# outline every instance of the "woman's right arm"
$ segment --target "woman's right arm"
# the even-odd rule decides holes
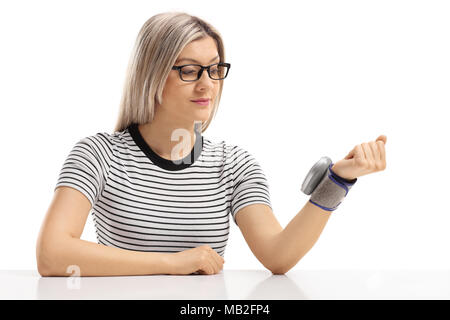
[[[78,276],[122,276],[164,274],[189,274],[199,271],[200,274],[214,274],[220,272],[223,266],[223,258],[207,245],[175,253],[146,252],[127,250],[98,244],[80,239],[91,207],[89,200],[79,191],[69,187],[58,187],[55,191],[54,196],[39,233],[36,248],[36,255],[38,271],[41,276],[71,276],[74,270],[79,271]]]
[[[81,276],[107,276],[132,275],[168,274],[172,272],[171,253],[146,252],[134,251],[111,247],[80,239],[87,218],[91,207],[89,200],[79,191],[69,187],[60,187],[55,190],[53,199],[40,230],[36,246],[36,255],[38,271],[42,276],[71,276],[74,269],[68,269],[72,264],[79,270]]]

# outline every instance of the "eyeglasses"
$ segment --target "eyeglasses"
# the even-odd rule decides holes
[[[228,73],[231,66],[229,63],[218,63],[207,66],[202,66],[197,64],[193,64],[178,66],[173,66],[172,69],[174,70],[178,70],[180,78],[183,81],[191,82],[196,81],[200,79],[204,70],[206,69],[208,74],[211,79],[216,80],[220,80],[225,79]]]

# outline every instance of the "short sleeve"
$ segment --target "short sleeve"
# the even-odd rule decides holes
[[[235,155],[233,157],[233,190],[231,202],[231,213],[234,221],[237,226],[236,215],[239,210],[251,204],[259,203],[266,204],[272,208],[270,199],[269,186],[265,175],[260,165],[254,157],[247,151],[237,147]]]
[[[93,207],[104,186],[106,178],[105,174],[107,171],[105,165],[105,157],[101,153],[99,147],[99,141],[97,141],[92,137],[86,137],[77,142],[70,152],[64,163],[59,175],[55,189],[61,186],[69,186],[79,191],[87,197]]]

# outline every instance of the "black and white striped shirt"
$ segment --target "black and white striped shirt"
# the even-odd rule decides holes
[[[197,132],[196,142],[190,153],[179,163],[163,158],[154,152],[145,141],[139,131],[137,125],[133,124],[124,130],[112,134],[100,133],[86,137],[77,142],[70,152],[61,169],[55,189],[61,186],[69,186],[83,193],[92,204],[91,211],[95,225],[97,239],[99,244],[130,250],[173,253],[204,245],[208,245],[220,255],[224,255],[229,233],[229,214],[235,220],[236,213],[245,206],[256,203],[271,205],[267,180],[258,162],[249,152],[235,145],[227,145],[224,141],[214,143]]]

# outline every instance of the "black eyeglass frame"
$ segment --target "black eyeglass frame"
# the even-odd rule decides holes
[[[231,67],[231,63],[226,63],[218,62],[220,63],[215,63],[208,66],[204,66],[197,64],[189,64],[178,66],[173,66],[172,69],[174,70],[178,70],[179,76],[181,80],[187,82],[191,82],[198,81],[201,77],[203,73],[203,72],[206,68],[209,77],[213,80],[222,80],[226,78],[228,74]],[[181,71],[182,67],[186,67],[184,66],[198,66],[201,68],[198,72],[197,75],[197,79],[193,80],[186,80],[182,79]],[[220,79],[215,79],[211,77],[210,71],[210,67],[211,67],[216,65],[220,65],[225,66],[227,67],[227,71],[224,77]]]

